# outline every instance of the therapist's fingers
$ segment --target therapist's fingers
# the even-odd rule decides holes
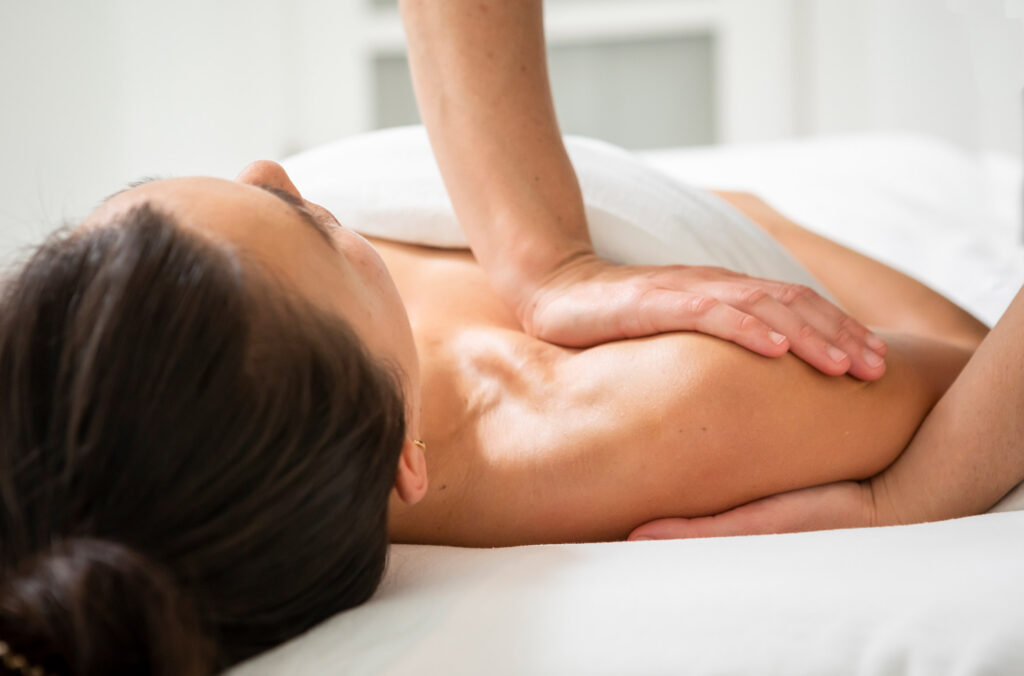
[[[764,356],[775,357],[783,354],[790,348],[786,336],[776,331],[768,324],[751,314],[709,295],[703,295],[668,289],[656,288],[645,293],[638,307],[637,319],[640,324],[630,332],[637,336],[684,330],[697,331],[733,342]]]
[[[717,516],[689,518],[667,518],[647,523],[631,532],[627,539],[631,541],[699,538],[706,537],[721,537],[756,534],[740,520]]]
[[[846,373],[865,380],[881,378],[885,371],[884,358],[869,347],[870,332],[866,328],[807,286],[747,278],[730,285],[734,306],[759,318],[789,339],[790,349],[794,354],[825,373],[835,375]],[[719,291],[720,296],[729,292]]]
[[[765,534],[843,528],[852,528],[880,525],[876,502],[869,484],[855,481],[844,481],[805,488],[765,497],[739,506],[716,515],[690,518],[664,518],[644,523],[633,530],[628,536],[628,540],[671,539]]]
[[[885,343],[859,322],[809,288],[799,285],[776,285],[776,298],[821,333],[830,343],[846,353],[850,358],[849,374],[865,380],[871,380],[881,377],[885,371],[884,356],[887,350]]]
[[[792,353],[824,373],[831,375],[838,375],[846,373],[852,364],[848,353],[832,343],[805,318],[774,298],[763,288],[751,287],[738,294],[734,302],[739,308],[756,316],[789,339],[789,348]]]
[[[574,260],[570,267],[545,281],[516,312],[526,332],[553,343],[575,347],[585,347],[623,338],[634,338],[666,332],[693,330],[728,340],[764,356],[777,357],[789,351],[823,373],[834,375],[849,373],[868,381],[881,377],[886,368],[867,346],[872,338],[865,328],[808,287],[755,278],[712,266],[620,266],[592,256]]]
[[[868,341],[869,331],[858,322],[845,314],[835,318],[820,316],[815,320],[815,309],[810,309],[803,315],[834,345],[848,354],[851,360],[848,374],[863,380],[874,380],[885,374],[885,362],[883,354],[871,348]]]
[[[677,539],[769,534],[813,529],[801,515],[793,512],[790,501],[780,496],[770,496],[715,515],[689,518],[664,518],[645,523],[629,533],[628,540]]]

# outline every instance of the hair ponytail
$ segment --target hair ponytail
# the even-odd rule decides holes
[[[29,673],[32,666],[47,674],[108,674],[139,673],[193,676],[212,672],[211,643],[203,636],[195,607],[177,587],[168,571],[126,546],[109,541],[87,538],[75,538],[59,542],[48,551],[36,555],[5,576],[0,586],[0,638],[29,665],[20,671]]]

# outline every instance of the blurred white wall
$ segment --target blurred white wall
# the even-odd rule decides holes
[[[387,2],[363,0],[0,0],[0,259],[64,221],[82,218],[96,201],[138,176],[197,173],[231,176],[246,162],[261,157],[278,158],[316,143],[376,126],[372,80],[376,55],[402,52],[397,15]],[[555,43],[583,44],[589,39],[663,39],[670,34],[710,36],[717,48],[711,62],[714,139],[735,142],[865,130],[904,129],[939,135],[968,149],[1020,153],[1024,78],[1024,5],[1023,0],[575,0],[568,2],[549,1],[549,33]],[[572,97],[592,97],[565,87],[559,109],[571,110]],[[671,87],[674,66],[665,63],[663,80]]]
[[[361,76],[353,31],[358,31],[356,0],[96,0],[0,0],[0,256],[39,237],[63,221],[81,219],[99,199],[141,176],[200,173],[232,177],[250,159],[278,158],[305,147],[367,126],[352,91]]]
[[[1017,154],[1021,153],[1024,117],[1024,3],[1020,0],[800,0],[801,44],[798,64],[800,132],[815,134],[870,130],[913,130],[946,138],[970,150],[996,150]]]

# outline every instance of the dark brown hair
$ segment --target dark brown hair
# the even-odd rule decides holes
[[[0,309],[0,639],[47,671],[68,674],[202,674],[227,666],[299,634],[334,613],[367,600],[381,580],[387,553],[387,505],[405,432],[402,397],[395,374],[371,358],[347,323],[289,294],[282,285],[223,246],[177,226],[172,218],[144,204],[116,223],[56,236],[40,247],[5,289]]]

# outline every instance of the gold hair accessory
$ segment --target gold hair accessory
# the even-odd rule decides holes
[[[424,453],[426,452],[426,444],[422,440],[414,439],[413,438],[412,443],[415,445],[421,448]]]
[[[0,663],[10,672],[22,674],[24,676],[48,676],[47,672],[40,666],[33,665],[28,661],[26,657],[13,651],[9,644],[4,641],[0,640]]]

